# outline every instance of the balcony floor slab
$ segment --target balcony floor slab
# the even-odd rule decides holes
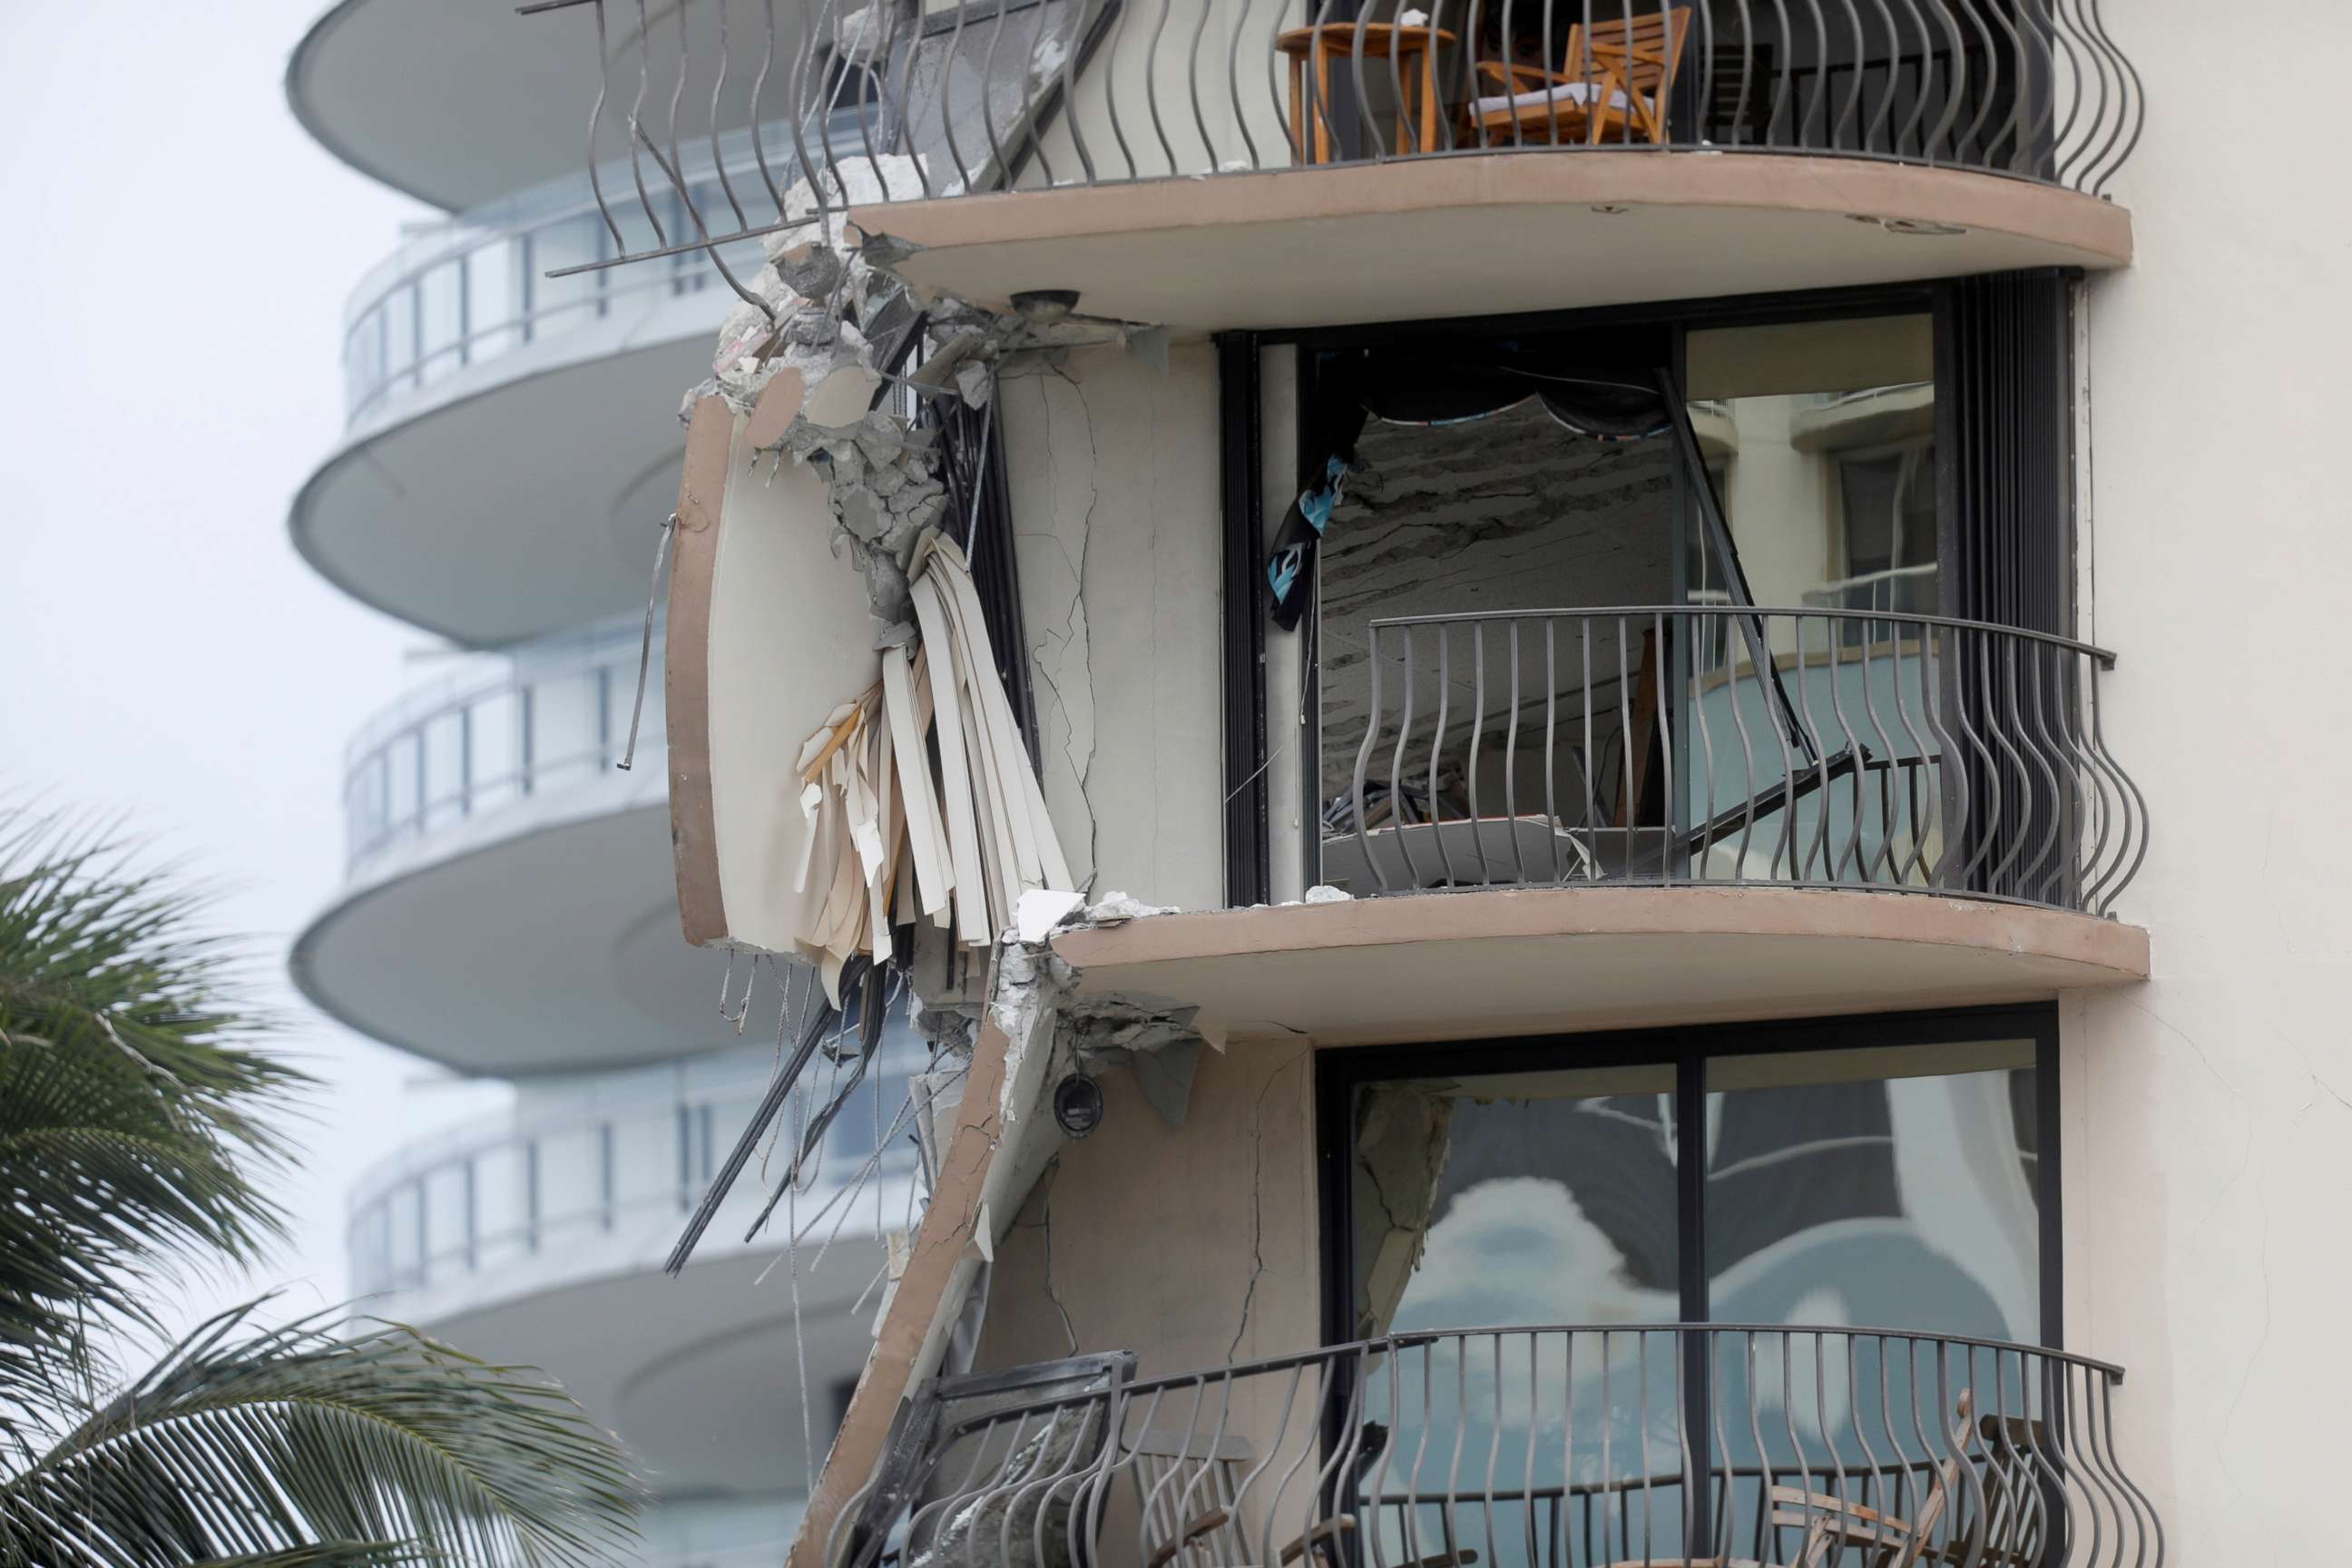
[[[2148,933],[2117,921],[2037,908],[1931,895],[1766,888],[1601,887],[1486,890],[1146,916],[1123,924],[1062,932],[1055,951],[1079,970],[1081,994],[1138,994],[1201,1008],[1202,1020],[1237,1037],[1310,1037],[1326,1045],[1454,1039],[2048,1000],[2065,990],[2127,984],[2148,975]]]
[[[1195,331],[1286,328],[1487,315],[1882,283],[2045,267],[2109,269],[2131,260],[2131,216],[2107,201],[2021,179],[1864,158],[1602,148],[1459,153],[1375,163],[1229,174],[898,203],[856,209],[856,226],[919,247],[895,269],[914,285],[999,308],[1022,289],[1076,289],[1082,311]]]

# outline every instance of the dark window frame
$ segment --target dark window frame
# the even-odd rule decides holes
[[[1997,1037],[2031,1039],[2034,1044],[2039,1328],[2038,1345],[2063,1349],[2063,1234],[2058,1014],[2055,1003],[1906,1013],[1853,1015],[1447,1043],[1329,1047],[1314,1052],[1320,1305],[1323,1343],[1342,1345],[1354,1338],[1350,1134],[1352,1097],[1362,1084],[1395,1079],[1572,1068],[1672,1065],[1675,1069],[1676,1150],[1704,1148],[1704,1066],[1708,1059],[1790,1052],[1959,1044]],[[1705,1245],[1704,1164],[1677,1158],[1675,1171],[1681,1321],[1709,1321]]]
[[[1303,491],[1319,476],[1307,473],[1318,350],[1641,325],[1661,325],[1671,332],[1670,368],[1678,384],[1686,384],[1686,335],[1699,330],[1926,312],[1932,317],[1937,379],[1934,475],[1939,525],[1938,613],[2069,633],[2074,617],[2072,308],[2064,297],[2078,271],[2057,270],[1826,289],[1662,301],[1550,311],[1219,334],[1223,500],[1226,899],[1238,907],[1271,898],[1266,681],[1262,366],[1265,351],[1287,347],[1297,353],[1293,487]],[[1970,530],[1971,509],[2009,477],[2040,487],[2030,526],[2055,539],[2024,540],[2052,552],[2040,573],[1988,571],[1985,560],[2022,547],[2011,530]],[[1301,726],[1297,759],[1302,886],[1319,876],[1320,726]],[[2013,373],[2017,383],[1994,398],[1973,379]],[[1303,699],[1311,713],[1320,705],[1318,671],[1304,671]],[[2029,433],[2026,442],[1991,423],[2005,417]],[[1686,486],[1677,469],[1675,508],[1687,507]],[[2006,331],[2006,338],[1989,353],[1987,338]]]

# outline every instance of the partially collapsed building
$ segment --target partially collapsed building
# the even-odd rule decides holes
[[[2332,1360],[2318,1310],[2341,1266],[2273,1246],[2247,1171],[2341,1181],[2343,1100],[2307,1036],[2336,962],[2292,956],[2345,916],[2278,884],[2310,869],[2273,825],[2326,812],[2324,771],[2251,763],[2314,742],[2293,672],[2326,664],[2315,579],[2253,639],[2187,628],[2180,594],[2267,574],[2273,516],[2227,543],[2197,444],[2284,311],[2244,298],[2230,333],[2183,331],[2221,307],[2197,205],[2273,178],[2238,125],[2163,128],[2147,83],[2199,81],[2203,20],[2178,7],[2021,0],[1259,5],[1255,0],[631,4],[541,0],[532,37],[577,60],[601,249],[579,277],[711,258],[711,354],[688,390],[675,510],[646,543],[665,606],[667,805],[684,937],[807,999],[700,1206],[790,1195],[797,1166],[749,1169],[758,1150],[812,1148],[901,1024],[921,1045],[888,1137],[914,1150],[917,1207],[884,1236],[866,1352],[788,1552],[793,1568],[976,1564],[2116,1564],[2282,1556],[2326,1466],[2289,1360]],[[2168,243],[2136,259],[2135,193]],[[2237,765],[2196,737],[2230,712]]]

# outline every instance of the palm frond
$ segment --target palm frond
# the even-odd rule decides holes
[[[157,1277],[191,1257],[246,1264],[282,1233],[281,1215],[258,1182],[288,1152],[270,1119],[282,1117],[305,1075],[251,1047],[266,1027],[236,983],[234,949],[199,930],[205,899],[160,874],[138,871],[106,837],[0,806],[0,1185],[10,1200],[0,1205],[0,1408],[58,1411],[57,1363],[79,1353],[92,1315],[147,1319],[143,1305]],[[20,1424],[0,1413],[0,1433],[18,1437]]]
[[[208,1559],[191,1564],[189,1568],[403,1568],[408,1564],[430,1563],[428,1554],[397,1543],[356,1542],[329,1542],[283,1551]]]
[[[403,1552],[490,1568],[598,1563],[626,1550],[641,1490],[618,1447],[558,1387],[529,1369],[484,1364],[399,1324],[371,1324],[344,1338],[319,1316],[271,1330],[253,1326],[254,1303],[211,1319],[25,1470],[0,1482],[0,1559],[60,1568],[172,1568],[212,1559],[328,1567],[394,1562]]]

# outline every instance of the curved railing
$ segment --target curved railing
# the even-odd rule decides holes
[[[369,270],[352,292],[344,312],[343,361],[347,424],[356,424],[396,399],[470,366],[675,295],[694,293],[716,283],[714,267],[699,253],[675,255],[667,266],[617,274],[598,268],[550,278],[549,273],[603,261],[652,244],[656,228],[682,224],[685,199],[710,207],[722,200],[721,171],[736,179],[753,178],[757,160],[748,130],[721,139],[716,160],[705,146],[686,161],[685,189],[649,191],[649,205],[614,215],[617,229],[608,225],[585,173],[553,181],[409,233],[396,251]],[[727,252],[731,264],[757,268],[757,246],[746,242]],[[626,179],[623,169],[603,171],[602,180]],[[854,121],[844,117],[840,132],[854,135]]]
[[[626,750],[644,649],[642,616],[631,615],[491,655],[454,656],[457,668],[372,719],[349,743],[344,762],[348,870],[386,849],[536,796],[609,775]],[[659,778],[665,755],[661,628],[656,627],[637,727],[636,770]]]
[[[2096,690],[2113,654],[2062,637],[1939,616],[1838,608],[1759,609],[1707,605],[1406,617],[1371,622],[1363,668],[1324,684],[1326,767],[1350,771],[1323,817],[1322,878],[1359,894],[1504,885],[1622,882],[1860,888],[1990,898],[2105,914],[2142,862],[2149,835],[2144,796],[2106,747]]]
[[[1841,1327],[1658,1325],[1529,1327],[1412,1333],[1148,1381],[1123,1382],[1118,1357],[1095,1358],[933,1384],[900,1432],[911,1437],[829,1531],[833,1568],[872,1568],[887,1546],[929,1568],[1007,1568],[1055,1561],[1125,1568],[1206,1568],[1231,1563],[1364,1563],[1372,1568],[1578,1568],[1735,1562],[1823,1567],[1935,1563],[1978,1568],[2156,1568],[2165,1559],[2162,1523],[2117,1454],[2113,1405],[2122,1369],[2054,1350],[1962,1336]]]
[[[595,197],[630,256],[667,256],[807,217],[786,207],[795,182],[866,203],[1495,151],[1800,153],[1976,170],[2101,195],[2137,143],[2144,114],[2139,77],[2107,29],[2099,0],[1771,0],[1544,5],[1535,0],[1020,0],[946,7],[870,0],[821,0],[764,8],[764,27],[729,26],[719,0],[669,8],[649,49],[637,13],[604,0],[542,0],[584,31],[592,10],[603,69],[589,118],[587,162],[623,155],[627,174],[596,182]],[[698,140],[749,122],[768,128],[755,141],[757,174],[664,221],[656,192],[676,193]],[[855,133],[818,136],[805,130],[845,116]],[[624,237],[631,215],[654,235],[648,246]]]
[[[560,1090],[534,1088],[538,1107],[422,1142],[370,1172],[353,1189],[346,1232],[352,1288],[361,1296],[414,1291],[530,1268],[619,1229],[672,1215],[682,1226],[761,1102],[772,1068],[766,1055],[726,1071],[693,1067],[596,1076]],[[907,1075],[923,1068],[926,1055],[902,1026],[885,1045],[881,1068],[824,1130],[823,1152],[799,1211],[805,1220],[842,1186],[908,1173],[916,1157],[902,1135],[894,1137],[886,1113],[904,1101]],[[731,1194],[716,1226],[731,1239],[743,1234],[766,1200],[760,1183],[746,1181]],[[873,1163],[878,1131],[889,1152]]]

